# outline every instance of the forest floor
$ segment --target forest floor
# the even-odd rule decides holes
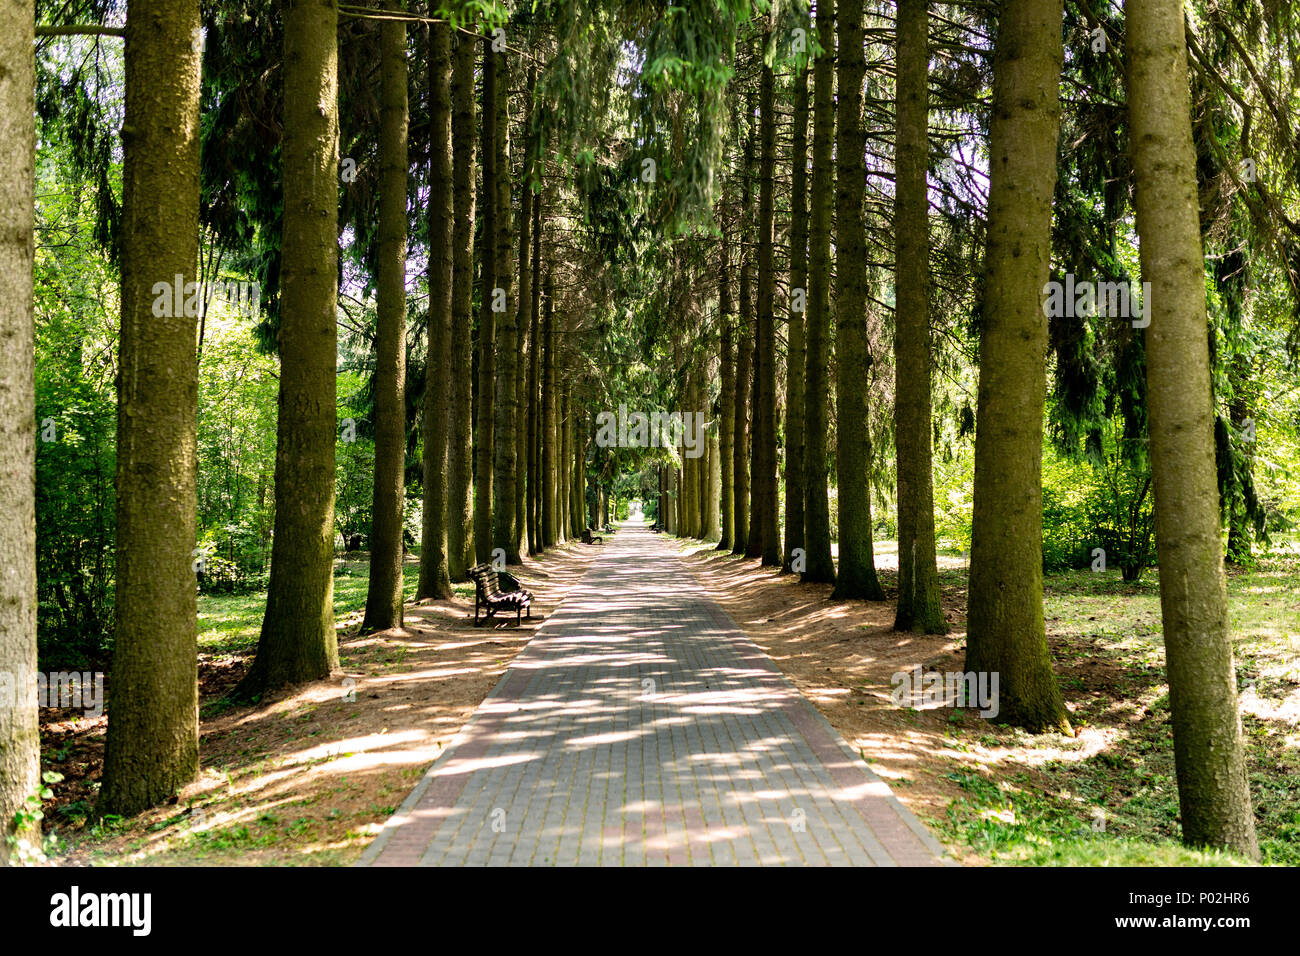
[[[1063,572],[1045,576],[1045,612],[1052,655],[1076,735],[1028,735],[952,706],[898,707],[890,700],[896,674],[916,668],[944,673],[963,671],[967,571],[960,555],[939,558],[943,601],[950,632],[940,637],[892,631],[898,559],[891,543],[877,543],[877,567],[890,600],[883,602],[831,602],[830,586],[810,584],[698,543],[682,546],[702,584],[899,796],[963,862],[1044,865],[1229,865],[1242,862],[1221,854],[1186,851],[1178,843],[1178,807],[1156,570],[1130,585],[1115,572]],[[1228,592],[1254,804],[1265,863],[1300,865],[1300,550],[1294,546],[1260,558],[1254,569],[1229,571]]]
[[[1028,735],[951,706],[895,707],[890,700],[893,676],[914,667],[952,673],[963,669],[967,569],[960,555],[940,558],[947,636],[893,633],[893,602],[832,602],[828,586],[808,585],[695,542],[681,547],[703,586],[962,862],[1046,865],[1203,865],[1241,862],[1223,855],[1187,851],[1178,845],[1178,812],[1156,572],[1128,585],[1114,572],[1063,572],[1045,576],[1045,611],[1052,654],[1076,735]],[[128,820],[90,821],[102,764],[106,719],[43,710],[42,769],[63,774],[46,809],[46,830],[58,839],[52,862],[63,864],[331,865],[351,863],[495,684],[511,660],[586,569],[597,550],[572,545],[527,562],[519,576],[539,599],[531,625],[473,629],[471,588],[458,585],[456,600],[407,606],[407,628],[362,637],[358,633],[369,573],[363,556],[337,562],[335,588],[342,669],[337,679],[309,685],[255,708],[229,706],[223,697],[243,675],[256,644],[265,595],[200,596],[201,774],[173,803]],[[1261,556],[1254,568],[1229,572],[1228,591],[1255,809],[1265,862],[1300,866],[1300,547]],[[887,592],[896,585],[896,558],[886,541],[877,545],[877,564]],[[416,565],[407,564],[407,596],[414,595]]]
[[[585,571],[595,550],[572,544],[548,552],[541,560],[527,559],[517,575],[536,598],[531,622],[473,628],[473,584],[457,585],[455,600],[407,604],[405,628],[361,636],[359,632],[369,579],[365,554],[336,561],[335,601],[342,671],[332,680],[313,683],[254,707],[231,707],[224,698],[246,671],[256,645],[266,594],[199,597],[201,772],[175,802],[127,820],[90,821],[102,767],[107,717],[89,719],[54,710],[42,711],[42,769],[64,775],[46,809],[46,831],[59,841],[50,861],[62,865],[343,865],[354,861],[430,765],[492,689],[512,659]],[[404,581],[408,601],[414,596],[418,566],[409,556]]]

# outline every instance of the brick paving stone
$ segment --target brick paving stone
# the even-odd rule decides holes
[[[942,848],[702,587],[667,541],[631,523],[604,544],[596,561],[514,661],[496,687],[363,854],[362,865],[952,865]]]

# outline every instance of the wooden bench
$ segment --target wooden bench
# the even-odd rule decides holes
[[[499,611],[515,610],[517,625],[521,624],[522,614],[527,610],[527,617],[531,618],[532,593],[523,589],[513,575],[503,571],[499,572],[490,564],[481,564],[470,569],[469,574],[476,584],[474,626],[480,625],[480,609],[485,610],[482,621],[487,621]]]
[[[597,542],[603,543],[603,539],[600,535],[596,534],[594,529],[587,527],[582,533],[582,541],[586,544],[593,544]]]

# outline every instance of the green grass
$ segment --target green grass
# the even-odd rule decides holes
[[[1121,582],[1118,572],[1068,571],[1046,575],[1044,609],[1061,687],[1077,707],[1071,719],[1077,727],[1106,726],[1116,735],[1103,751],[1081,760],[1070,742],[1058,746],[1062,756],[1000,781],[969,772],[969,764],[949,775],[966,794],[947,808],[945,819],[934,821],[949,840],[968,845],[993,862],[1032,865],[1234,865],[1243,862],[1228,855],[1188,850],[1180,845],[1179,812],[1160,615],[1158,576],[1153,569],[1136,584]],[[1275,865],[1300,866],[1300,757],[1295,720],[1277,704],[1300,693],[1300,553],[1284,552],[1261,556],[1254,568],[1228,575],[1229,615],[1240,688],[1262,700],[1260,709],[1243,704],[1243,720],[1254,809],[1263,862]],[[1004,730],[998,743],[1015,743]],[[1042,744],[1045,738],[1029,738],[1024,742]]]
[[[948,838],[962,842],[998,864],[1036,866],[1229,866],[1248,865],[1246,860],[1222,852],[1187,849],[1172,839],[1147,840],[1116,832],[1114,823],[1094,804],[1049,798],[1007,782],[999,783],[974,773],[951,773],[946,776],[958,784],[965,795],[948,805],[946,818],[938,824]]]
[[[201,652],[214,656],[251,654],[256,647],[266,603],[266,594],[261,592],[246,594],[200,594],[198,600],[199,647]],[[334,578],[334,604],[336,621],[342,622],[348,615],[364,609],[368,586],[368,563],[345,561],[336,564]],[[413,600],[418,580],[418,564],[409,561],[403,567],[403,592],[405,601]],[[473,584],[454,584],[454,593],[463,598],[473,599]]]

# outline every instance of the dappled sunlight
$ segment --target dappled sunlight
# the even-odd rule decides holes
[[[452,740],[516,655],[586,569],[590,553],[555,549],[541,562],[528,559],[518,576],[536,594],[531,628],[473,629],[472,605],[459,598],[406,607],[406,627],[367,635],[340,633],[341,670],[331,679],[304,685],[254,708],[220,708],[201,722],[203,767],[198,778],[182,791],[178,804],[108,828],[94,841],[71,840],[69,861],[108,860],[114,862],[223,862],[254,865],[267,862],[347,862],[357,856],[425,770]],[[503,761],[530,759],[524,752]]]
[[[430,770],[421,802],[450,811],[444,819],[389,849],[397,829],[413,825],[394,820],[371,848],[376,862],[445,864],[481,860],[571,862],[598,846],[623,862],[662,852],[669,862],[737,862],[744,859],[882,862],[880,846],[910,862],[936,862],[932,852],[906,827],[865,838],[872,825],[860,803],[883,800],[888,819],[898,820],[887,787],[836,746],[832,735],[761,652],[740,636],[691,573],[643,531],[631,531],[610,548],[523,654],[450,752]]]
[[[1169,735],[1168,695],[1157,576],[1152,571],[1136,584],[1122,583],[1117,572],[1072,571],[1045,576],[1044,614],[1055,667],[1076,735],[1029,735],[936,700],[900,709],[890,699],[892,675],[915,667],[942,672],[963,671],[965,580],[941,576],[945,614],[952,630],[945,636],[894,633],[892,602],[830,602],[828,585],[807,585],[746,560],[701,550],[689,560],[705,588],[757,642],[907,805],[929,820],[946,820],[951,807],[980,789],[973,781],[986,781],[993,791],[1054,800],[1089,828],[1100,803],[1114,813],[1134,799],[1169,808],[1170,817],[1148,821],[1140,837],[1176,836],[1177,803]],[[1300,733],[1300,579],[1286,572],[1286,560],[1270,559],[1228,576],[1230,620],[1248,740],[1258,740],[1275,754],[1297,754]],[[949,846],[970,863],[983,860],[966,846]],[[940,558],[940,568],[963,568],[965,561]],[[1015,814],[991,809],[990,820]]]

